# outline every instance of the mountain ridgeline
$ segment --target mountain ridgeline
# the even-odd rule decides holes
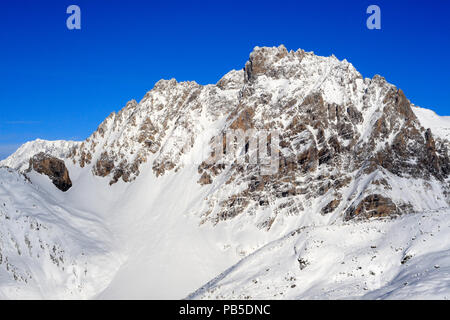
[[[380,76],[365,80],[350,63],[331,57],[320,57],[302,50],[289,52],[283,45],[277,48],[255,48],[243,70],[230,72],[215,85],[202,86],[194,82],[177,82],[173,80],[161,80],[140,102],[130,101],[120,112],[111,114],[87,140],[67,151],[66,159],[114,184],[120,180],[130,183],[139,175],[141,164],[151,161],[154,174],[160,176],[180,169],[186,165],[197,165],[201,185],[214,185],[214,199],[209,199],[201,217],[216,223],[243,214],[256,211],[261,207],[270,207],[272,213],[258,224],[263,228],[269,228],[279,214],[299,214],[304,210],[318,209],[317,214],[327,215],[338,214],[345,218],[397,215],[423,209],[423,206],[444,207],[448,205],[450,164],[447,140],[434,136],[432,130],[422,126],[405,94]],[[278,172],[273,175],[260,175],[260,166],[229,159],[228,165],[197,163],[187,160],[197,144],[212,144],[212,138],[232,129],[277,130],[280,134],[279,154],[280,164]],[[405,178],[415,187],[405,191],[400,185]]]
[[[278,47],[255,47],[243,69],[230,71],[214,85],[160,79],[139,103],[132,99],[121,111],[111,113],[91,136],[82,142],[37,140],[25,144],[0,164],[0,176],[5,182],[0,184],[0,219],[6,219],[0,226],[0,280],[3,273],[14,288],[22,278],[21,291],[9,291],[8,282],[0,288],[0,297],[95,297],[143,297],[135,292],[156,298],[183,298],[220,273],[246,257],[252,257],[242,263],[234,286],[223,297],[242,298],[246,289],[239,282],[253,267],[255,275],[267,274],[268,280],[316,277],[314,266],[335,268],[336,275],[327,279],[340,281],[342,274],[353,274],[353,266],[346,255],[367,251],[367,265],[372,266],[374,247],[359,238],[378,239],[387,260],[379,262],[377,274],[372,269],[367,275],[377,278],[374,290],[390,284],[395,275],[400,274],[401,260],[418,252],[409,253],[410,241],[425,234],[414,223],[414,213],[427,218],[437,212],[439,219],[426,222],[433,234],[442,230],[450,204],[450,119],[413,105],[402,91],[379,76],[364,78],[349,62],[332,57],[322,57],[303,50],[289,51],[282,45]],[[249,147],[254,136],[247,135],[241,144],[229,140],[228,132],[266,133],[269,156],[277,158],[277,169],[268,174],[256,159],[261,159],[261,143],[256,151]],[[398,246],[384,243],[380,233],[402,228],[402,218],[410,231],[402,238],[397,234]],[[263,270],[265,262],[275,264],[285,260],[289,273],[276,278]],[[330,252],[315,244],[324,234],[341,242],[344,258],[337,254],[335,244],[329,243]],[[309,280],[285,286],[293,297],[307,297]],[[335,297],[360,296],[368,292],[355,289],[353,280],[345,278],[347,290],[337,290]],[[211,286],[191,297],[212,297],[224,278],[219,276]],[[261,297],[271,297],[279,291],[261,287]],[[279,258],[271,258],[270,251],[283,243]],[[221,161],[211,161],[217,154],[217,143],[223,147]],[[320,263],[319,255],[329,257],[329,264]],[[246,285],[256,286],[257,280],[248,277]],[[367,223],[367,232],[357,226]],[[382,223],[396,217],[392,225]],[[17,186],[12,192],[6,184]]]

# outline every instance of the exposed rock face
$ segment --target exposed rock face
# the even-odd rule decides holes
[[[141,164],[151,160],[155,176],[160,176],[171,170],[177,171],[186,165],[198,165],[198,183],[204,186],[214,185],[213,196],[208,197],[205,211],[200,213],[203,219],[217,223],[245,213],[249,215],[261,210],[271,213],[261,217],[257,224],[261,228],[270,229],[278,215],[300,215],[303,211],[316,210],[325,216],[340,215],[346,219],[390,215],[415,210],[407,197],[399,197],[393,179],[399,178],[414,179],[423,187],[423,181],[439,181],[443,191],[441,200],[448,205],[448,192],[449,160],[445,142],[436,142],[431,131],[422,127],[403,92],[379,76],[365,80],[348,61],[340,61],[334,57],[319,57],[303,50],[289,51],[281,45],[277,48],[255,48],[243,71],[231,71],[215,85],[201,86],[193,82],[159,81],[140,103],[132,101],[117,114],[112,114],[86,142],[75,152],[73,159],[83,166],[93,163],[93,173],[102,177],[109,176],[112,184],[120,180],[131,181],[138,175]],[[206,164],[203,159],[197,162],[184,160],[191,155],[195,143],[202,143],[212,149],[214,136],[221,136],[226,146],[225,132],[232,129],[277,130],[280,134],[280,167],[275,175],[262,175],[260,166],[238,163],[232,154],[225,154],[226,164]],[[209,131],[206,141],[199,141],[205,131]],[[432,198],[434,190],[427,188],[428,195]],[[216,185],[225,178],[225,184]]]
[[[399,214],[416,210],[406,197],[400,196],[393,191],[389,181],[397,178],[440,181],[444,190],[448,190],[448,169],[449,159],[447,150],[436,148],[431,131],[423,128],[412,110],[409,102],[402,91],[387,83],[383,77],[376,76],[372,79],[363,79],[349,63],[333,58],[322,58],[302,51],[288,52],[284,47],[274,48],[256,48],[245,68],[245,82],[239,97],[238,108],[229,116],[229,128],[236,129],[258,128],[263,129],[274,128],[281,132],[280,153],[281,162],[278,174],[265,177],[258,173],[258,167],[234,165],[227,171],[234,183],[232,187],[218,190],[216,198],[231,191],[236,185],[248,186],[236,196],[247,200],[237,203],[234,195],[219,203],[210,200],[211,210],[205,214],[216,222],[244,213],[252,214],[262,207],[269,207],[272,214],[259,224],[268,229],[279,213],[295,215],[315,207],[325,214],[345,212],[345,219],[375,217]],[[384,182],[366,186],[365,180]],[[449,199],[443,191],[444,205],[448,206]],[[211,176],[221,175],[212,170]]]
[[[322,214],[327,214],[334,211],[339,205],[341,200],[339,199],[335,199],[331,201],[326,205],[326,206],[322,208]]]
[[[211,179],[210,175],[205,172],[204,171],[198,182],[199,184],[204,185],[210,184],[212,183],[212,179]]]
[[[302,50],[289,51],[283,46],[271,48],[255,48],[243,70],[229,72],[215,85],[202,86],[194,82],[178,82],[174,80],[162,80],[138,102],[130,101],[119,113],[112,113],[87,140],[73,148],[68,158],[95,175],[107,178],[110,184],[133,181],[140,173],[144,164],[148,163],[156,178],[192,166],[199,175],[194,180],[208,191],[204,201],[204,210],[195,213],[205,222],[218,223],[244,214],[260,228],[268,230],[285,216],[298,216],[301,221],[306,212],[314,211],[324,219],[351,219],[394,215],[424,209],[423,202],[431,209],[449,205],[450,178],[449,141],[445,138],[435,136],[431,130],[422,126],[404,93],[378,75],[371,79],[363,78],[349,62],[332,57],[321,57]],[[239,154],[247,160],[243,163],[239,162],[236,155],[226,150],[227,143],[225,133],[231,130],[273,130],[279,133],[280,143],[275,153],[279,156],[279,169],[275,174],[263,175],[260,164],[249,164],[248,141]],[[224,163],[208,163],[206,159],[214,157],[213,147],[217,136],[225,148]]]
[[[47,175],[52,181],[55,186],[59,189],[64,192],[68,190],[72,187],[72,182],[69,176],[69,173],[65,165],[64,161],[51,156],[44,153],[39,153],[31,158],[29,164],[29,171],[33,170],[41,174]]]
[[[152,161],[153,170],[156,176],[163,175],[166,171],[180,168],[180,158],[190,151],[198,135],[208,129],[218,118],[227,116],[235,107],[235,98],[238,94],[237,83],[243,81],[243,73],[235,71],[221,81],[221,86],[202,86],[194,82],[187,82],[179,83],[174,80],[160,80],[151,91],[147,93],[139,104],[135,101],[129,102],[124,109],[117,113],[112,113],[86,141],[76,150],[72,156],[73,161],[83,167],[91,165],[94,174],[100,176],[111,176],[110,184],[116,183],[120,179],[126,182],[133,181],[139,174],[140,166],[148,161]]]
[[[358,203],[356,207],[351,206],[346,212],[346,219],[350,219],[354,217],[361,217],[362,214],[365,217],[380,217],[392,215],[400,212],[399,208],[388,198],[386,198],[378,194],[374,194],[364,198],[363,200]]]

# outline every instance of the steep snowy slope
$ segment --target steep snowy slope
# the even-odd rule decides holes
[[[422,108],[416,106],[412,106],[412,109],[416,115],[419,119],[422,125],[426,128],[430,128],[434,135],[442,139],[450,140],[450,116],[439,116],[433,111],[428,109]]]
[[[0,171],[0,298],[61,299],[88,298],[106,286],[109,280],[109,274],[114,273],[120,261],[111,244],[112,235],[94,214],[69,207],[58,195],[59,191],[51,183],[48,178],[34,174],[29,175],[34,182],[13,170],[2,167]]]
[[[411,105],[403,92],[379,76],[365,80],[349,62],[333,57],[320,57],[302,50],[290,51],[282,46],[274,48],[255,48],[243,70],[229,72],[215,85],[202,86],[194,82],[158,81],[139,103],[131,100],[119,113],[112,113],[85,142],[30,142],[0,164],[23,171],[29,168],[29,159],[41,151],[61,160],[70,175],[72,187],[64,192],[55,188],[47,177],[32,170],[26,173],[32,183],[24,182],[23,197],[9,201],[10,210],[23,207],[29,193],[40,199],[42,207],[49,208],[47,224],[54,230],[72,230],[68,237],[48,236],[61,245],[78,267],[81,249],[92,269],[98,268],[91,289],[77,293],[80,297],[111,298],[183,298],[230,267],[224,274],[190,297],[197,298],[214,298],[213,290],[228,298],[273,297],[286,284],[283,279],[289,272],[309,281],[295,284],[291,291],[281,291],[287,297],[361,297],[372,292],[372,297],[390,297],[384,290],[401,293],[397,278],[410,277],[408,269],[400,269],[396,262],[403,251],[390,250],[386,243],[403,248],[413,245],[406,240],[417,236],[416,217],[430,229],[440,228],[442,232],[433,233],[441,253],[425,246],[419,255],[446,254],[450,181],[450,169],[446,120]],[[373,242],[383,250],[378,266],[377,281],[364,290],[362,274],[339,278],[340,273],[352,273],[353,257],[364,260],[365,264]],[[59,278],[60,289],[53,291],[52,279],[44,277],[24,287],[35,291],[42,287],[42,297],[69,297],[66,281]],[[238,131],[269,134],[253,154],[249,137],[240,145],[226,134]],[[313,250],[305,262],[291,263],[294,255],[317,241],[329,243]],[[4,297],[16,297],[5,289],[20,286],[13,276],[0,269],[0,276],[10,279],[0,284]],[[277,170],[267,173],[266,164],[261,161],[264,145],[269,145],[270,156],[278,160]],[[23,260],[22,270],[44,269],[44,260]],[[265,277],[263,283],[274,283],[250,293],[255,275],[262,273]],[[372,218],[403,216],[399,219],[366,222]],[[24,213],[42,218],[46,217],[28,207]],[[226,149],[222,157],[211,162],[218,154],[217,145]],[[351,260],[341,266],[339,251]],[[7,181],[18,172],[8,172],[0,181]],[[7,242],[5,246],[13,256],[14,244]],[[9,196],[5,187],[0,199],[5,202]],[[301,274],[297,270],[301,264],[308,265]],[[328,296],[320,293],[322,288],[330,288]],[[264,273],[265,264],[275,273]],[[292,236],[293,230],[308,230]],[[434,273],[426,281],[434,281]]]
[[[405,216],[392,221],[389,219],[315,227],[304,227],[294,230],[280,239],[270,243],[233,266],[189,296],[188,299],[345,299],[352,298],[375,299],[450,299],[450,209]]]

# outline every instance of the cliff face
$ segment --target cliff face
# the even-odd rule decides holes
[[[255,48],[243,70],[230,72],[215,85],[201,86],[193,82],[160,81],[139,103],[132,101],[117,114],[112,114],[80,148],[75,149],[71,158],[82,167],[91,165],[93,174],[110,179],[111,185],[121,179],[127,183],[139,175],[140,164],[151,160],[155,176],[164,175],[167,171],[178,170],[186,165],[198,166],[199,184],[214,186],[204,211],[200,213],[202,219],[218,223],[244,213],[251,213],[268,208],[272,212],[258,222],[259,227],[269,229],[279,214],[297,215],[306,210],[316,210],[318,214],[330,215],[338,212],[345,218],[384,216],[418,210],[422,206],[410,195],[405,195],[398,185],[401,177],[415,183],[412,192],[421,193],[420,198],[439,198],[439,206],[446,206],[448,202],[448,178],[450,171],[448,152],[445,140],[435,138],[431,130],[422,127],[404,93],[378,76],[365,80],[350,63],[331,57],[322,57],[300,50],[292,52],[281,46],[277,48]],[[215,138],[219,137],[226,146],[226,132],[239,129],[279,133],[279,167],[276,173],[269,175],[262,174],[260,165],[250,164],[248,160],[240,163],[236,154],[225,154],[226,163],[206,163],[205,159],[193,158],[194,145],[203,143],[203,149],[213,149]],[[433,186],[439,185],[439,195]]]
[[[139,101],[131,101],[121,110],[108,116],[93,134],[83,142],[49,142],[40,140],[28,143],[0,164],[26,173],[26,180],[14,170],[0,168],[1,219],[8,221],[0,226],[0,271],[7,275],[15,286],[20,286],[10,270],[26,279],[21,285],[25,293],[46,283],[52,288],[56,267],[61,275],[60,297],[93,297],[107,287],[102,297],[114,298],[144,293],[156,298],[182,298],[227,268],[238,272],[231,292],[223,292],[225,297],[243,298],[246,288],[260,287],[261,297],[275,297],[285,286],[295,299],[309,290],[309,279],[328,279],[332,282],[350,274],[344,291],[337,290],[342,297],[362,296],[367,276],[375,272],[380,281],[369,290],[381,288],[401,271],[393,261],[420,254],[428,261],[426,254],[446,251],[448,219],[450,182],[449,140],[450,120],[412,105],[402,91],[381,77],[363,78],[349,62],[300,50],[293,52],[282,47],[255,48],[243,69],[229,72],[213,86],[162,79]],[[377,270],[358,271],[360,290],[355,289],[354,270],[361,270],[360,257],[368,268],[376,264]],[[211,288],[196,297],[212,297],[215,286],[231,274],[217,277]],[[44,270],[33,288],[27,282],[35,268]],[[256,281],[263,273],[269,283],[289,279],[268,291],[266,283]],[[35,229],[33,224],[28,232],[29,217],[48,227]],[[374,217],[394,217],[404,215],[390,224],[384,219],[368,219]],[[47,176],[62,192],[56,192],[40,174]],[[377,244],[383,248],[378,255],[383,261],[373,260]],[[20,234],[19,238],[9,243],[10,234]],[[266,272],[286,267],[286,273]],[[422,243],[426,240],[433,244],[423,250]],[[21,253],[29,249],[29,262]],[[65,279],[71,279],[73,287],[67,288]],[[251,274],[242,287],[238,282]],[[8,288],[0,285],[0,297]],[[243,264],[231,267],[245,257]],[[47,268],[49,258],[55,267]],[[48,297],[49,290],[38,295]],[[61,259],[54,254],[60,250]],[[28,240],[28,233],[36,235]]]
[[[280,167],[276,174],[262,177],[258,167],[231,165],[227,173],[233,183],[227,192],[235,189],[234,185],[244,185],[243,191],[236,193],[221,203],[211,203],[208,216],[218,221],[232,217],[243,212],[255,212],[261,207],[269,207],[272,213],[259,225],[269,228],[279,214],[296,214],[314,209],[322,214],[342,213],[344,218],[383,216],[413,211],[419,208],[396,185],[399,177],[417,182],[417,189],[408,192],[428,193],[432,197],[427,181],[435,181],[442,186],[441,205],[447,207],[449,164],[448,152],[442,141],[436,143],[431,131],[423,128],[402,91],[387,83],[382,77],[376,76],[372,79],[364,79],[347,61],[338,61],[335,57],[325,58],[301,51],[289,52],[283,47],[275,48],[257,48],[252,53],[244,71],[245,80],[238,99],[238,107],[228,119],[228,128],[276,130],[280,133]],[[236,198],[244,199],[236,205]],[[211,177],[217,173],[212,169]]]
[[[48,155],[42,152],[30,158],[28,171],[34,170],[38,173],[43,174],[49,177],[53,184],[59,189],[64,192],[68,190],[72,187],[72,182],[69,176],[69,173],[65,165],[64,161]]]
[[[120,181],[131,182],[139,175],[142,164],[150,162],[156,177],[194,165],[198,171],[198,183],[211,190],[211,196],[205,199],[205,209],[198,213],[203,221],[209,220],[214,223],[233,218],[243,213],[251,214],[261,210],[268,213],[256,223],[259,227],[269,229],[278,215],[296,215],[312,210],[320,214],[351,219],[357,217],[388,216],[422,209],[424,202],[442,207],[448,206],[450,164],[447,139],[435,137],[430,129],[422,126],[405,94],[380,76],[365,80],[347,60],[340,61],[334,57],[321,57],[302,50],[289,51],[283,46],[270,48],[255,48],[243,70],[229,72],[215,85],[202,86],[194,82],[159,81],[140,102],[130,101],[120,112],[111,114],[87,140],[68,149],[67,159],[98,176],[108,178],[110,185]],[[254,134],[273,131],[279,138],[276,154],[280,164],[274,174],[264,174],[260,164],[249,161],[249,136],[245,137],[245,147],[236,153],[226,152],[226,133],[237,130]],[[221,139],[225,152],[221,162],[205,161],[213,156],[216,139]],[[414,186],[406,193],[402,186],[407,181]]]

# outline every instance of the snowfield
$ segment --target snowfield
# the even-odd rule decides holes
[[[309,225],[290,230],[296,218],[288,219],[274,234],[259,230],[250,224],[246,226],[231,222],[217,226],[199,225],[198,218],[190,214],[202,192],[191,176],[194,172],[187,171],[163,177],[159,189],[152,188],[154,177],[140,178],[133,184],[118,183],[107,190],[107,180],[81,174],[73,188],[66,194],[58,192],[47,177],[34,174],[30,177],[32,184],[14,170],[2,168],[0,188],[1,209],[0,239],[1,243],[0,298],[113,299],[335,299],[446,299],[450,296],[450,212],[448,208],[403,216],[395,219],[378,219],[362,222],[343,222],[326,225]],[[18,252],[5,251],[5,242],[13,243]]]
[[[420,120],[422,125],[427,128],[431,129],[434,135],[443,139],[450,140],[450,116],[439,116],[433,111],[429,109],[421,108],[413,105],[412,110]]]
[[[60,192],[50,182],[48,178],[36,174],[31,176],[33,184],[21,174],[12,169],[0,168],[0,299],[83,299],[94,295],[109,283],[110,274],[115,272],[121,260],[111,244],[112,235],[94,213],[67,206],[58,196]]]
[[[382,77],[363,78],[349,62],[332,57],[319,57],[310,52],[290,51],[281,46],[272,48],[255,48],[244,70],[228,72],[216,85],[202,86],[193,82],[162,80],[138,102],[130,101],[122,110],[107,117],[94,133],[83,142],[38,140],[27,143],[0,164],[0,299],[385,299],[446,299],[450,297],[450,173],[449,158],[450,118],[437,116],[433,111],[411,106],[405,95]],[[279,175],[263,176],[256,166],[201,166],[211,153],[212,139],[229,128],[249,129],[253,125],[268,130],[274,127],[285,136],[279,152],[285,158]],[[30,158],[42,151],[70,173],[72,187],[65,192],[58,190],[48,176],[29,170]]]
[[[311,226],[298,229],[254,252],[190,295],[187,299],[448,299],[450,295],[450,210],[446,210],[407,215],[394,220],[388,219],[324,226]]]

